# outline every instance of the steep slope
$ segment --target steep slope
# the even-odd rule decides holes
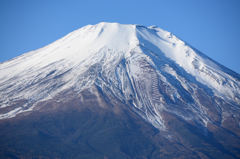
[[[160,133],[159,141],[165,140],[179,145],[175,146],[179,151],[180,156],[185,156],[180,153],[183,147],[185,152],[192,151],[191,157],[215,157],[214,153],[226,157],[239,157],[240,144],[236,141],[240,141],[240,75],[228,69],[209,58],[170,33],[155,26],[147,27],[136,25],[125,25],[114,23],[100,23],[96,25],[89,25],[73,32],[51,44],[43,48],[30,52],[11,60],[0,64],[0,100],[1,108],[0,108],[2,128],[6,127],[5,122],[10,122],[9,126],[17,121],[27,119],[37,114],[53,114],[60,111],[67,112],[76,107],[80,115],[88,105],[91,113],[103,108],[105,113],[125,116],[125,123],[132,121],[139,121],[131,125],[139,127],[131,134],[144,131],[141,138],[146,134],[146,142],[152,143],[154,148],[147,153],[148,158],[160,151],[159,143],[153,143],[153,139]],[[131,158],[140,158],[139,153],[127,153],[117,148],[119,154],[124,154]],[[157,129],[151,131],[150,138],[142,127],[149,124]],[[200,142],[201,148],[184,135],[191,136]],[[202,147],[207,145],[216,150],[212,153],[203,153],[208,150]],[[48,132],[42,130],[38,133],[50,136]],[[118,116],[116,120],[116,124],[124,119]],[[83,96],[85,91],[90,92],[88,97]],[[115,118],[108,115],[102,115],[106,118]],[[56,121],[50,117],[50,123]],[[95,151],[102,153],[102,149]],[[90,106],[95,103],[94,109]],[[30,128],[33,132],[38,130]],[[227,138],[231,143],[226,143]],[[122,128],[126,131],[131,131],[128,129]],[[57,138],[54,134],[60,132],[51,132]],[[76,101],[75,105],[71,100]],[[185,146],[190,150],[185,150]],[[37,120],[32,122],[40,120],[41,116]],[[44,130],[48,128],[43,126]],[[117,156],[109,155],[115,158]]]

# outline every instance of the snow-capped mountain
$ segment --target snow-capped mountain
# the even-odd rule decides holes
[[[149,121],[156,127],[164,130],[164,122],[159,114],[163,109],[177,114],[188,120],[193,119],[198,121],[203,124],[216,120],[208,115],[208,108],[201,101],[198,96],[199,91],[210,100],[214,100],[212,107],[221,116],[220,123],[227,116],[233,115],[237,117],[240,113],[240,76],[210,59],[170,33],[154,26],[148,28],[140,25],[123,25],[115,23],[101,23],[96,25],[89,25],[73,32],[53,43],[41,49],[27,53],[10,61],[0,64],[1,78],[1,108],[9,106],[15,101],[22,99],[27,99],[26,103],[8,112],[1,114],[1,119],[13,117],[22,112],[34,110],[37,103],[44,100],[48,100],[58,93],[67,89],[72,88],[78,92],[89,87],[94,84],[98,86],[104,91],[109,92],[122,101],[130,105],[144,118]],[[228,107],[223,107],[221,102],[227,103]]]
[[[95,25],[88,25],[67,35],[51,44],[37,50],[22,55],[13,59],[0,64],[0,119],[5,120],[28,115],[34,112],[42,112],[47,107],[42,103],[54,102],[59,105],[50,109],[52,110],[61,108],[61,104],[76,98],[83,100],[82,92],[89,90],[100,105],[103,98],[113,104],[119,102],[127,106],[140,117],[160,131],[169,132],[164,136],[170,140],[174,140],[174,134],[169,131],[168,119],[165,114],[166,112],[178,117],[187,122],[194,123],[202,134],[208,135],[209,128],[209,124],[228,129],[233,134],[239,138],[240,116],[240,75],[230,70],[211,59],[172,34],[155,26],[147,27],[139,25],[124,25],[116,23],[102,23]],[[226,126],[231,118],[235,123],[236,127]]]

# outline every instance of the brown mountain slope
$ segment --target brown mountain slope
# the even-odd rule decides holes
[[[209,131],[207,136],[203,135],[194,123],[188,123],[175,115],[165,112],[161,113],[169,130],[160,132],[132,111],[128,105],[121,102],[113,97],[108,97],[95,86],[92,87],[79,93],[70,90],[60,94],[51,100],[37,104],[40,109],[34,111],[29,114],[23,113],[14,118],[2,120],[0,122],[0,154],[1,158],[94,158],[236,158],[240,157],[240,139],[234,135],[230,136],[226,129],[213,125],[209,125]],[[63,102],[57,102],[59,98],[72,97]]]

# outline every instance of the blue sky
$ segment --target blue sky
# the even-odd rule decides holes
[[[138,24],[147,26],[156,25],[165,30],[169,31],[216,61],[240,74],[240,0],[120,0],[118,1],[110,0],[36,0],[0,0],[0,63],[25,53],[42,47],[56,40],[77,29],[89,24],[96,24],[103,21],[108,22],[116,22],[124,24]]]

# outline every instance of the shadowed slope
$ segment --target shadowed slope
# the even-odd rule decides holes
[[[176,158],[198,158],[202,157],[217,158],[221,157],[229,158],[236,157],[236,152],[233,148],[227,149],[221,143],[210,136],[205,136],[198,131],[197,127],[180,119],[174,115],[164,112],[162,114],[167,122],[169,128],[168,132],[162,131],[160,132],[142,119],[127,106],[115,98],[109,99],[96,87],[94,86],[78,94],[76,92],[68,91],[68,95],[73,93],[72,98],[62,103],[55,102],[65,94],[61,94],[52,100],[40,103],[41,107],[39,111],[35,111],[28,115],[23,114],[11,119],[5,120],[1,120],[0,125],[1,130],[0,135],[1,146],[0,153],[1,158],[17,158],[21,157],[26,158],[100,158],[106,157],[111,158]],[[239,147],[236,140],[234,143]]]

